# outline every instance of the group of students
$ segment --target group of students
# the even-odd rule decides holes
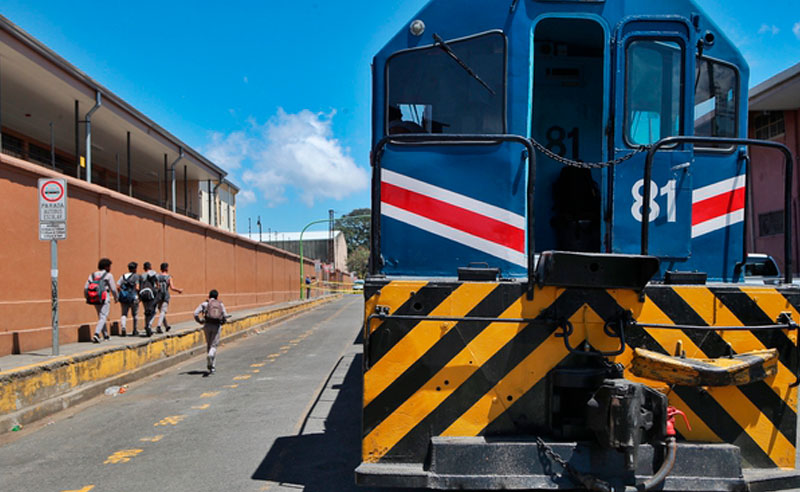
[[[162,333],[171,329],[166,318],[170,300],[170,292],[183,293],[182,289],[176,287],[169,272],[169,265],[165,262],[160,264],[160,273],[153,270],[150,262],[143,263],[144,273],[137,274],[138,265],[135,261],[128,264],[128,272],[120,276],[116,282],[110,272],[112,261],[103,257],[98,263],[98,270],[90,275],[84,287],[84,291],[87,303],[94,305],[98,314],[98,322],[92,339],[93,343],[100,343],[101,335],[105,341],[109,339],[107,324],[110,308],[111,297],[121,305],[121,336],[127,336],[127,319],[129,311],[133,319],[133,329],[132,336],[138,336],[138,311],[140,301],[145,309],[145,333],[148,338],[153,335],[153,322],[159,312],[155,333]]]
[[[100,343],[101,339],[108,340],[109,336],[107,325],[110,312],[111,299],[121,304],[121,313],[120,324],[122,337],[127,336],[127,318],[129,311],[133,319],[133,327],[132,336],[138,336],[137,319],[139,303],[143,304],[145,311],[145,336],[150,337],[153,333],[153,322],[159,312],[155,333],[169,332],[171,328],[166,319],[170,300],[170,291],[180,293],[184,290],[176,287],[169,272],[169,265],[165,262],[160,264],[160,274],[153,270],[149,261],[143,264],[144,274],[137,273],[138,265],[135,261],[128,264],[128,272],[120,276],[116,283],[111,272],[111,260],[103,257],[98,263],[98,270],[89,275],[84,287],[84,293],[87,303],[95,306],[99,318],[92,339],[92,343]],[[229,316],[222,302],[218,300],[218,290],[210,290],[208,299],[200,304],[194,312],[194,319],[202,325],[207,345],[207,368],[210,374],[215,372],[216,352],[220,336],[220,328]]]

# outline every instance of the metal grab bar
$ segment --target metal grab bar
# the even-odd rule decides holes
[[[786,145],[776,142],[751,139],[712,137],[684,136],[665,137],[657,142],[648,150],[645,161],[641,240],[641,254],[647,256],[649,248],[649,224],[650,208],[652,164],[655,154],[661,147],[684,144],[717,144],[741,146],[753,146],[771,148],[779,150],[783,153],[786,159],[784,199],[784,257],[785,283],[792,284],[792,239],[791,235],[792,227],[791,201],[792,189],[793,155]],[[745,225],[748,219],[745,212]]]
[[[510,134],[489,135],[485,134],[403,134],[384,136],[373,149],[371,156],[371,162],[373,169],[372,179],[371,238],[369,269],[371,275],[375,275],[379,272],[380,262],[381,241],[380,230],[381,202],[381,160],[387,144],[422,145],[483,145],[504,142],[512,142],[521,144],[526,148],[529,166],[526,204],[528,219],[527,241],[528,245],[528,296],[531,298],[535,281],[535,241],[534,237],[535,231],[534,208],[533,204],[535,188],[536,160],[534,148],[529,139],[518,135]]]

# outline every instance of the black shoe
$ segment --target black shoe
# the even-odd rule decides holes
[[[165,331],[168,332],[171,330],[171,325],[165,324]]]
[[[153,333],[151,329],[149,328],[147,328],[145,329],[146,337],[151,337]]]
[[[110,339],[109,335],[104,333],[103,335],[103,339],[106,341],[110,340]]]
[[[92,337],[92,343],[99,344],[100,342],[99,336],[95,335]]]
[[[134,329],[131,335],[133,337],[135,337],[139,335],[139,334],[138,330]]]
[[[156,333],[158,334],[162,334],[164,333],[161,327],[159,325],[156,329]]]
[[[121,335],[119,336],[123,337],[126,337],[127,335],[126,330],[124,329],[121,330]]]

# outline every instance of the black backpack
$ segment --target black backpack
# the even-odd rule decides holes
[[[156,292],[157,288],[155,284],[155,276],[145,274],[142,279],[140,285],[139,296],[142,301],[147,302],[152,301],[156,299]]]

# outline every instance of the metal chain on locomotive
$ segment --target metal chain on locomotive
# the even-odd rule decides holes
[[[535,148],[553,160],[567,166],[588,169],[598,169],[617,165],[622,163],[641,153],[648,151],[651,146],[641,146],[632,152],[616,159],[602,162],[586,162],[569,159],[561,156],[555,153],[539,142],[530,137],[530,141]]]

